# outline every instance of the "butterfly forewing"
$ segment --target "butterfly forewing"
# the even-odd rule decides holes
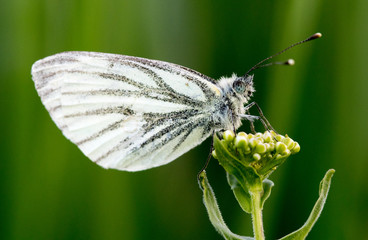
[[[130,171],[137,171],[163,165],[173,160],[200,143],[211,134],[213,124],[211,118],[213,111],[211,102],[220,97],[220,91],[212,79],[193,70],[174,64],[141,58],[111,54],[84,52],[65,52],[48,57],[38,61],[33,65],[32,73],[36,88],[45,106],[53,119],[66,137],[76,144],[91,160],[106,168],[113,168]]]

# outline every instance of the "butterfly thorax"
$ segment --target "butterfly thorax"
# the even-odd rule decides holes
[[[241,125],[241,118],[238,116],[245,113],[244,105],[248,102],[254,91],[252,78],[254,76],[238,77],[234,74],[230,77],[222,77],[217,84],[221,92],[221,96],[219,100],[216,104],[216,111],[213,115],[213,119],[216,130],[239,128]]]

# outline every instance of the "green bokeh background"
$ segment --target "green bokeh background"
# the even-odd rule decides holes
[[[255,72],[256,93],[254,98],[260,105],[273,126],[281,133],[287,133],[301,144],[301,152],[291,158],[270,177],[276,185],[264,209],[265,232],[268,239],[276,239],[300,227],[306,219],[318,195],[318,184],[327,169],[335,167],[336,171],[326,206],[319,221],[310,234],[309,239],[368,239],[368,193],[367,189],[368,149],[368,9],[368,0],[342,0],[229,1],[189,0],[14,0],[1,2],[0,13],[0,140],[0,239],[221,239],[209,222],[195,176],[206,159],[210,144],[209,140],[172,163],[152,170],[134,173],[102,169],[88,160],[73,144],[66,140],[52,121],[36,93],[30,74],[31,65],[37,60],[52,54],[68,50],[100,51],[152,58],[180,64],[194,69],[214,78],[235,73],[242,74],[258,61],[293,43],[319,31],[323,33],[323,38],[296,48],[277,58],[282,60],[293,57],[296,61],[295,67],[272,67]],[[252,235],[250,217],[241,211],[226,183],[224,171],[213,160],[208,170],[208,175],[217,195],[225,220],[235,233]]]

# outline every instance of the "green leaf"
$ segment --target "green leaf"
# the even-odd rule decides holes
[[[336,171],[333,169],[328,170],[320,184],[319,195],[319,197],[316,203],[313,208],[311,213],[305,224],[299,229],[292,233],[280,239],[281,240],[304,240],[318,219],[322,211],[327,198],[328,193],[330,186],[332,177],[335,172]]]
[[[200,176],[201,177],[200,182],[202,187],[204,204],[205,204],[209,217],[210,220],[212,224],[215,228],[225,239],[230,240],[253,240],[255,239],[251,237],[241,236],[236,234],[230,231],[230,230],[225,223],[222,217],[222,215],[218,206],[218,204],[211,186],[210,185],[206,176],[206,175],[205,171],[203,171]]]
[[[264,202],[268,199],[271,193],[272,187],[273,189],[274,184],[271,180],[267,179],[266,178],[263,182],[263,191],[264,191],[262,196],[261,199],[261,209],[263,209]]]
[[[249,193],[244,190],[238,181],[234,176],[227,173],[227,180],[238,202],[241,207],[245,212],[250,214],[252,210],[251,207],[251,198]]]
[[[245,166],[242,162],[230,153],[227,149],[226,143],[222,141],[221,142],[215,134],[214,139],[214,147],[216,151],[217,158],[221,166],[222,165],[226,172],[235,177],[241,185],[245,192],[249,192],[250,187],[258,186],[262,186],[260,177],[253,168],[249,166]]]

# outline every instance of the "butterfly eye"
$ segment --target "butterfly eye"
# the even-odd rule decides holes
[[[233,86],[234,90],[238,93],[244,93],[244,92],[246,88],[244,80],[243,82],[242,79],[238,79],[234,81]]]

